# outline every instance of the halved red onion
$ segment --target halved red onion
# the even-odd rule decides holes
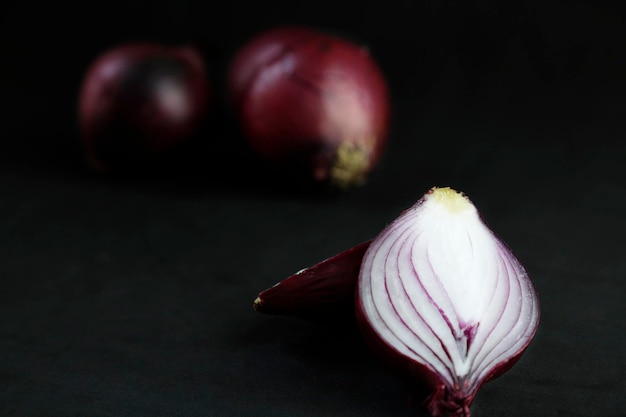
[[[369,341],[395,363],[426,381],[433,391],[426,405],[434,417],[452,416],[469,417],[471,403],[482,384],[509,369],[525,350],[535,333],[539,320],[539,306],[537,294],[527,272],[509,249],[483,222],[475,206],[466,196],[451,189],[434,187],[413,206],[404,212],[375,238],[363,258],[356,295],[356,309],[358,321]]]

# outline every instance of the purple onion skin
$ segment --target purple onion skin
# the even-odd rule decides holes
[[[372,240],[357,245],[353,247],[292,275],[260,293],[254,303],[254,309],[258,312],[267,314],[291,316],[319,322],[345,322],[354,320],[354,294],[358,281],[358,277],[362,259]]]
[[[281,27],[262,33],[243,46],[234,58],[229,71],[229,92],[244,133],[252,148],[262,160],[291,172],[300,174],[318,183],[328,183],[344,188],[362,184],[379,161],[387,142],[390,108],[388,87],[381,70],[365,49],[347,40],[312,29],[300,27]]]
[[[191,46],[174,47],[148,43],[129,43],[112,48],[98,57],[88,69],[82,83],[79,99],[79,123],[86,160],[90,167],[99,172],[133,170],[154,162],[194,136],[206,116],[211,94],[202,56]]]

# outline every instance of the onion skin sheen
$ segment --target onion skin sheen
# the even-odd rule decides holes
[[[203,59],[200,53],[190,46],[168,46],[149,43],[130,43],[114,47],[97,57],[88,69],[82,82],[79,98],[79,123],[83,146],[89,166],[99,172],[134,170],[156,160],[192,137],[197,131],[207,114],[210,92]]]
[[[451,189],[434,187],[413,206],[406,210],[374,239],[364,256],[359,276],[355,305],[357,322],[369,344],[394,366],[427,386],[432,392],[425,404],[433,417],[469,417],[471,405],[480,387],[509,369],[521,356],[535,334],[539,321],[539,303],[536,291],[524,268],[509,249],[483,222],[476,208],[467,197]]]
[[[312,29],[301,27],[280,27],[261,33],[242,47],[233,59],[229,71],[229,92],[244,134],[252,148],[261,159],[276,167],[286,168],[287,172],[302,174],[315,182],[345,188],[363,184],[371,171],[378,163],[387,142],[390,108],[388,88],[383,74],[366,49],[347,40]]]

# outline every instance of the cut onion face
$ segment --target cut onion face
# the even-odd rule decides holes
[[[483,222],[476,208],[467,197],[449,188],[433,188],[413,206],[404,212],[375,238],[365,254],[361,267],[356,295],[356,311],[358,322],[372,345],[398,365],[425,380],[433,390],[427,405],[433,417],[453,416],[466,417],[470,415],[470,405],[482,384],[508,370],[524,351],[535,334],[539,321],[539,304],[536,291],[525,269],[511,251]]]

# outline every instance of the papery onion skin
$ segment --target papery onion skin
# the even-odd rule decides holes
[[[390,104],[388,87],[382,71],[366,49],[345,39],[310,28],[293,26],[272,29],[260,34],[243,46],[233,59],[229,71],[229,92],[244,134],[253,149],[263,160],[319,183],[345,188],[363,184],[374,167],[378,164],[388,139]]]
[[[271,287],[260,292],[253,304],[254,309],[258,312],[266,314],[292,316],[319,322],[331,323],[336,322],[343,323],[354,320],[354,293],[357,285],[360,268],[363,257],[372,240],[368,240],[300,271],[288,277]]]
[[[433,417],[469,417],[471,405],[480,387],[508,370],[523,354],[535,334],[539,321],[539,307],[537,293],[525,270],[506,245],[487,228],[470,200],[450,188],[439,189],[434,187],[412,207],[405,211],[374,239],[364,257],[355,301],[357,322],[370,346],[397,369],[428,387],[431,393],[425,404]],[[469,295],[477,288],[481,288],[476,298],[464,298],[465,284]],[[477,265],[460,260],[469,254],[476,256]],[[459,265],[472,266],[455,275],[449,272]],[[446,202],[436,201],[451,195],[452,199]],[[473,274],[474,267],[481,268],[478,275]],[[450,214],[457,209],[465,214]],[[483,294],[493,294],[488,301]],[[403,292],[397,293],[396,288],[403,288]],[[494,310],[499,304],[503,310]],[[469,237],[469,244],[463,240]]]
[[[207,114],[211,93],[204,60],[200,52],[192,46],[173,46],[142,42],[117,45],[106,51],[96,58],[87,70],[81,85],[78,113],[81,137],[88,165],[96,171],[127,171],[141,168],[194,137]]]

